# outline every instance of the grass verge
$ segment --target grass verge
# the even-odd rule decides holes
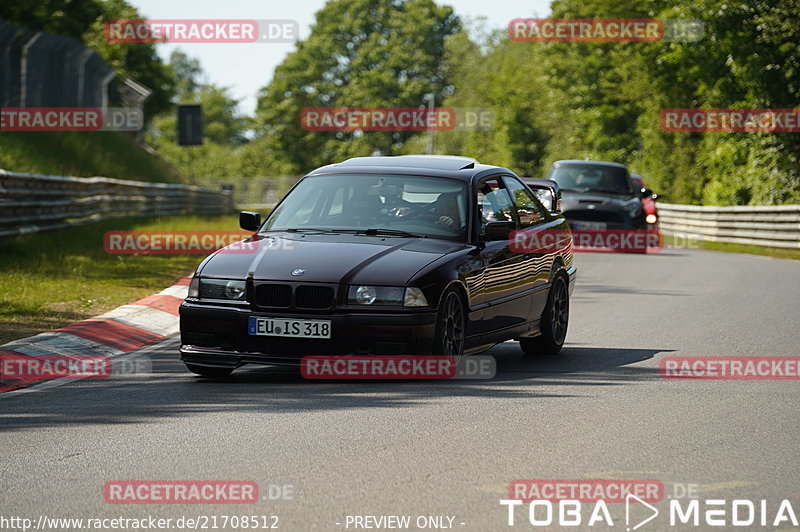
[[[104,252],[102,235],[109,230],[167,231],[172,230],[238,230],[238,221],[235,215],[216,217],[117,218],[90,225],[46,233],[27,235],[0,241],[0,344],[79,321],[153,293],[173,284],[175,280],[192,272],[206,255],[114,255]]]
[[[789,259],[800,260],[800,249],[794,249],[776,248],[750,245],[705,241],[703,244],[703,249],[718,251],[742,253]]]
[[[726,252],[752,254],[757,255],[796,260],[800,260],[800,249],[777,248],[761,246],[699,240],[692,240],[692,248]],[[686,239],[677,239],[670,235],[664,235],[664,245],[668,247],[673,246],[681,247],[686,245]]]
[[[181,183],[183,179],[176,170],[165,162],[151,155],[136,144],[132,134],[123,132],[0,132],[0,168],[11,171],[83,177],[99,176],[155,182],[166,182]]]

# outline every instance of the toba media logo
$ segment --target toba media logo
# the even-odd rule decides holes
[[[770,527],[798,526],[797,514],[787,498],[775,504],[765,499],[756,500],[742,499],[698,499],[699,484],[674,484],[671,492],[664,501],[665,490],[663,484],[656,480],[515,480],[509,486],[509,498],[498,501],[506,510],[508,526],[554,527],[612,527],[624,525],[626,532],[637,530],[661,517],[660,527]],[[608,504],[624,503],[624,519],[613,516]],[[669,506],[663,514],[657,504],[665,503]]]
[[[588,526],[615,526],[607,504],[624,502],[626,506],[626,526],[631,531],[630,507],[632,503],[643,505],[652,512],[646,519],[638,521],[632,528],[634,530],[654,519],[658,514],[658,510],[651,504],[662,500],[664,493],[664,486],[660,481],[647,479],[627,480],[608,479],[596,480],[527,480],[513,480],[509,485],[509,499],[500,500],[500,504],[507,508],[508,527],[525,521],[516,519],[516,509],[527,504],[527,521],[532,526],[550,527],[554,525],[567,527]],[[583,515],[588,511],[589,516]]]

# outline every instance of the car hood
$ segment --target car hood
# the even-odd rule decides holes
[[[342,234],[316,234],[271,233],[254,236],[245,241],[248,249],[242,250],[241,244],[236,244],[220,249],[202,264],[199,273],[203,277],[245,279],[251,272],[255,280],[294,281],[328,283],[352,283],[402,286],[406,284],[415,273],[442,256],[462,248],[463,244],[428,238],[407,238]],[[295,270],[305,270],[301,275],[291,275]]]

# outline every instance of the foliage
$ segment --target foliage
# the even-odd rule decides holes
[[[418,133],[411,132],[332,132],[306,131],[300,127],[301,109],[312,107],[420,107],[426,93],[433,93],[439,105],[450,88],[442,63],[446,37],[459,31],[459,22],[450,7],[438,5],[431,0],[330,0],[316,15],[316,21],[307,40],[296,43],[297,47],[277,68],[271,83],[260,92],[257,115],[257,150],[249,150],[247,157],[247,167],[272,173],[276,167],[283,173],[297,174],[318,166],[353,156],[377,153],[388,155],[400,152],[404,143]]]
[[[239,161],[241,154],[239,147],[248,141],[246,134],[251,122],[238,111],[238,102],[229,95],[228,89],[205,82],[200,62],[178,51],[171,54],[169,68],[179,76],[175,104],[200,104],[202,109],[204,143],[200,146],[178,146],[177,141],[177,113],[175,108],[156,117],[148,127],[146,139],[158,150],[159,155],[181,169],[183,173],[193,180],[197,178],[234,176],[240,173]]]
[[[698,42],[615,43],[523,43],[510,41],[507,37],[484,46],[461,35],[449,41],[445,67],[456,90],[444,105],[490,106],[498,115],[497,127],[491,132],[450,133],[439,135],[438,150],[475,156],[490,163],[503,164],[525,175],[542,176],[555,159],[586,158],[623,162],[644,176],[650,186],[674,202],[721,204],[767,204],[800,201],[800,133],[678,133],[662,131],[659,118],[664,108],[792,108],[800,98],[800,29],[792,22],[800,10],[799,0],[761,0],[735,3],[724,0],[660,0],[611,2],[604,0],[557,0],[552,3],[553,18],[628,18],[701,19],[705,24],[705,37]],[[463,67],[480,63],[481,69]]]
[[[478,21],[464,26],[452,9],[429,0],[331,0],[318,12],[310,35],[278,66],[270,83],[260,91],[256,117],[243,117],[227,89],[206,82],[198,61],[176,52],[165,66],[150,45],[112,45],[102,40],[101,21],[111,18],[138,18],[138,12],[123,0],[45,0],[2,4],[0,16],[15,23],[84,39],[117,68],[156,91],[147,108],[159,111],[146,136],[162,156],[190,176],[205,179],[232,176],[299,175],[315,167],[354,156],[424,152],[428,134],[415,132],[305,131],[299,123],[302,110],[309,107],[420,107],[426,94],[434,93],[436,105],[450,107],[484,107],[494,110],[497,122],[491,131],[455,131],[435,133],[436,152],[471,156],[531,176],[542,176],[553,161],[567,158],[611,160],[625,163],[668,201],[683,203],[734,204],[800,203],[800,133],[679,133],[662,131],[659,114],[665,108],[793,108],[800,99],[800,0],[553,0],[553,18],[630,18],[697,19],[705,23],[705,36],[698,42],[608,43],[527,43],[510,41],[504,30],[490,31]],[[188,149],[175,146],[175,103],[200,103],[204,109],[206,144]]]
[[[96,51],[117,71],[118,75],[127,76],[151,89],[153,93],[146,103],[147,116],[167,110],[174,91],[175,78],[170,70],[158,56],[154,44],[132,44],[110,43],[105,40],[104,21],[118,19],[140,19],[144,18],[138,11],[124,0],[39,0],[34,2],[26,1],[12,1],[0,3],[0,19],[35,30],[65,35],[79,40]]]

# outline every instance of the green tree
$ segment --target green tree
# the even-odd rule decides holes
[[[192,178],[222,177],[238,175],[240,171],[241,146],[248,142],[248,130],[251,126],[249,119],[241,114],[238,108],[238,101],[229,94],[229,89],[204,82],[205,75],[198,60],[176,50],[171,54],[169,67],[178,80],[174,103],[169,110],[155,117],[147,131],[146,140],[154,146],[160,155]],[[202,107],[204,144],[200,146],[186,147],[177,145],[177,113],[175,104],[198,104]]]
[[[203,71],[199,60],[189,56],[179,50],[174,50],[170,56],[169,65],[176,79],[176,97],[180,102],[195,95],[200,89],[203,84]]]
[[[68,36],[80,40],[96,20],[104,15],[105,11],[103,4],[100,0],[40,0],[35,2],[20,1],[16,2],[11,1],[0,3],[0,18],[14,24],[37,30]]]
[[[445,66],[456,88],[445,104],[490,105],[498,115],[497,128],[490,134],[454,132],[442,135],[438,146],[507,166],[527,175],[541,175],[554,159],[585,158],[620,161],[643,175],[650,186],[673,202],[723,204],[798,202],[800,198],[800,133],[674,133],[661,130],[660,113],[664,108],[792,108],[800,98],[800,30],[793,21],[800,10],[800,0],[758,0],[732,3],[726,0],[617,0],[557,0],[552,3],[553,18],[633,18],[698,19],[705,24],[705,37],[698,42],[610,43],[517,43],[505,38],[484,44],[452,39]],[[481,69],[462,69],[463,60],[481,61]]]
[[[101,3],[103,12],[83,34],[82,41],[94,49],[108,62],[113,66],[119,75],[126,76],[150,89],[152,93],[145,103],[146,116],[151,117],[170,108],[172,99],[175,93],[175,74],[158,55],[154,44],[146,43],[108,43],[105,34],[105,21],[119,19],[145,19],[139,11],[124,0],[107,0]]]
[[[300,126],[301,109],[312,107],[419,107],[426,93],[433,93],[440,104],[449,88],[442,64],[446,37],[458,31],[459,22],[450,7],[438,5],[431,0],[331,0],[318,12],[309,38],[297,43],[297,48],[277,67],[272,81],[260,92],[257,115],[257,141],[251,146],[265,154],[259,162],[258,152],[250,152],[248,159],[251,166],[264,168],[264,172],[271,173],[277,164],[284,171],[297,174],[316,166],[356,155],[400,153],[404,144],[415,132],[325,132],[305,131]]]

